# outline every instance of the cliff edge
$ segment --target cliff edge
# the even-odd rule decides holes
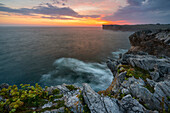
[[[122,55],[120,53],[120,58],[116,60],[108,60],[107,64],[113,74],[114,78],[111,85],[107,89],[103,91],[95,92],[87,83],[83,84],[83,87],[79,87],[72,85],[67,85],[65,84],[61,85],[42,88],[37,84],[34,86],[25,85],[21,85],[21,89],[18,89],[17,85],[11,86],[7,84],[2,84],[0,87],[0,112],[6,113],[10,112],[14,112],[18,113],[23,112],[30,112],[37,113],[35,112],[50,113],[111,113],[166,113],[170,113],[170,60],[169,55],[170,35],[170,30],[152,31],[142,31],[134,33],[129,38],[132,46],[130,50],[126,53]]]
[[[156,30],[163,29],[161,30],[170,29],[170,24],[140,24],[138,25],[102,25],[102,28],[107,30],[122,31],[134,31],[149,30]]]
[[[166,29],[168,30],[150,30],[140,31],[136,32],[129,37],[130,42],[131,46],[131,49],[127,52],[130,53],[134,53],[140,51],[146,52],[152,55],[155,55],[160,57],[165,56],[166,56],[170,57],[170,29]]]

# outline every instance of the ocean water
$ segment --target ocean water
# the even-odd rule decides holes
[[[93,89],[97,91],[102,90],[108,87],[112,81],[113,77],[110,71],[105,64],[106,60],[110,57],[117,58],[118,54],[127,51],[130,47],[128,36],[133,32],[116,32],[108,30],[102,30],[102,28],[93,28],[63,27],[0,27],[0,83],[8,83],[12,85],[14,84],[18,85],[27,83],[32,84],[38,83],[43,86],[57,85],[62,83],[80,85],[85,82],[90,84]]]

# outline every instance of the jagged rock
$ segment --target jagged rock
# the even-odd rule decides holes
[[[43,105],[42,108],[42,109],[47,108],[48,108],[52,107],[53,103],[52,102],[48,102],[48,103]]]
[[[64,94],[65,100],[64,98],[65,102],[65,105],[70,108],[71,111],[75,113],[83,113],[83,106],[79,99],[79,96],[81,91],[78,89],[79,90],[68,92],[65,96]]]
[[[105,106],[107,113],[116,113],[114,112],[118,113],[122,113],[120,111],[120,109],[117,103],[117,100],[113,98],[112,99],[109,97],[102,97],[102,100]]]
[[[130,89],[129,89],[131,93],[133,96],[141,99],[146,103],[148,103],[151,99],[153,94],[146,88],[143,87],[138,84],[134,83],[136,84],[131,84],[130,87]]]
[[[0,90],[4,88],[6,88],[6,90],[9,86],[10,85],[6,83],[2,83],[0,86]]]
[[[158,75],[155,75],[156,77],[155,79],[157,80],[163,80],[168,77],[169,74],[170,76],[170,58],[169,58],[158,59],[157,57],[150,55],[139,55],[129,54],[125,54],[124,53],[123,58],[122,60],[127,62],[128,64],[133,66],[134,67],[138,67],[145,70],[149,71],[151,70],[155,70],[155,66],[156,64],[158,69],[157,70],[159,74],[159,77],[158,79],[157,78]],[[153,77],[154,78],[154,74]]]
[[[52,91],[55,89],[59,89],[61,94],[65,94],[70,91],[69,90],[68,88],[67,90],[66,86],[65,88],[66,84],[61,84],[63,85],[52,86],[47,88],[47,92],[48,90],[49,94],[52,94]]]
[[[170,29],[166,29],[168,30],[148,30],[140,31],[136,32],[129,37],[129,38],[131,45],[131,49],[127,52],[130,53],[134,53],[140,51],[146,52],[152,55],[160,56],[164,55],[170,57]]]
[[[160,72],[150,72],[150,76],[152,77],[152,80],[156,81],[160,78],[159,73]]]
[[[64,113],[64,107],[62,107],[58,109],[54,109],[49,111],[48,110],[42,113]]]
[[[125,79],[127,72],[123,72],[119,74],[117,78],[117,80],[120,82],[118,83],[122,83]]]
[[[147,81],[151,86],[155,86],[154,91],[155,89],[154,93],[151,93],[147,88],[143,87],[136,82],[132,83],[131,81],[132,84],[130,84],[129,89],[131,95],[140,99],[142,99],[143,102],[146,103],[146,104],[150,109],[155,110],[155,109],[157,110],[161,110],[162,108],[162,106],[159,106],[163,103],[166,110],[168,110],[168,106],[170,103],[167,98],[168,97],[170,96],[170,81],[159,82],[157,83],[151,80],[147,79]]]
[[[126,109],[124,110],[128,113],[145,113],[145,109],[146,110],[137,100],[133,99],[131,95],[125,95],[127,96],[123,97],[119,103],[122,107],[124,109]]]
[[[129,94],[130,93],[128,89],[124,88],[121,90],[122,95],[123,94]]]
[[[116,99],[113,99],[113,100],[108,97],[101,97],[98,93],[94,92],[88,84],[83,84],[83,95],[85,102],[88,106],[91,112],[92,113],[119,113],[121,112],[119,107],[116,101]]]
[[[137,79],[133,78],[135,77],[130,77],[128,80],[124,81],[121,85],[126,88],[129,88],[131,84],[137,84],[141,86],[144,86],[145,84],[145,83],[141,78]]]
[[[150,86],[155,87],[156,83],[156,82],[147,78],[146,81],[147,79],[147,84],[148,82]]]
[[[163,103],[166,110],[168,110],[168,105],[170,105],[170,101],[166,98],[169,97],[170,97],[170,81],[169,80],[167,81],[159,82],[156,84],[154,90],[155,88],[155,91],[153,95],[152,102],[154,102],[150,104],[154,104],[154,108],[156,109],[160,109],[159,110],[163,108],[159,105],[162,103]]]
[[[112,60],[108,60],[106,63],[108,68],[110,69],[113,74],[114,78],[116,76],[117,70],[117,63],[115,62],[110,61]]]
[[[123,108],[126,113],[157,113],[159,112],[155,110],[155,111],[148,110],[135,99],[134,100],[130,94],[128,95],[127,95],[120,100],[122,101],[119,101],[120,106]]]

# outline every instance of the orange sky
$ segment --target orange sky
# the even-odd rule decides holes
[[[37,26],[35,25],[42,26],[40,25],[45,26],[101,26],[103,24],[131,24],[125,21],[110,21],[102,20],[99,18],[93,19],[95,18],[83,18],[72,20],[73,19],[68,20],[56,19],[49,19],[43,18],[36,16],[38,17],[23,16],[13,15],[9,17],[8,15],[2,15],[4,16],[0,16],[0,21],[1,19],[0,24],[3,25],[33,25]]]
[[[103,24],[132,24],[124,20],[119,21],[112,21],[102,20],[102,17],[113,14],[112,13],[112,12],[116,12],[121,4],[125,5],[125,3],[123,2],[119,2],[116,0],[104,0],[106,1],[100,0],[95,0],[89,1],[91,0],[86,0],[86,2],[81,2],[77,0],[70,2],[65,2],[63,7],[60,2],[60,4],[55,4],[51,5],[53,3],[48,0],[50,5],[41,5],[41,6],[37,8],[39,10],[42,6],[46,8],[48,8],[49,14],[44,11],[44,9],[41,9],[42,11],[37,12],[32,9],[36,9],[34,7],[40,5],[38,4],[43,3],[38,0],[40,2],[32,2],[30,0],[26,0],[26,2],[25,3],[20,0],[18,0],[18,5],[16,1],[17,0],[12,0],[16,2],[15,3],[7,2],[1,3],[0,6],[5,9],[4,10],[0,10],[0,25],[14,25],[25,26],[29,25],[40,26],[100,26]],[[57,14],[53,13],[52,13],[54,8],[56,8],[56,12],[59,8],[66,12],[66,14],[62,14],[65,12],[57,12]],[[20,8],[27,8],[28,11],[29,9],[29,14],[25,14],[26,11]],[[69,10],[70,14],[65,11],[65,9],[61,9],[63,8],[68,8],[67,10]],[[64,5],[67,3],[67,6]],[[36,5],[32,5],[32,3]]]

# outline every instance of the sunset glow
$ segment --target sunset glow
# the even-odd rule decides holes
[[[34,17],[30,16],[26,16],[12,15],[9,19],[9,16],[4,15],[0,17],[1,21],[0,22],[1,25],[30,25],[47,26],[101,26],[103,24],[131,24],[125,21],[109,21],[103,20],[100,18],[95,18],[97,19],[91,18],[78,18],[68,17],[71,18],[67,20],[59,19],[54,19],[42,18],[39,16]]]
[[[50,26],[100,26],[103,24],[130,24],[153,23],[157,23],[161,22],[164,23],[168,23],[165,21],[168,21],[169,13],[164,12],[164,14],[162,13],[158,13],[160,12],[166,8],[166,5],[165,7],[161,9],[161,7],[159,12],[153,12],[151,7],[150,4],[155,4],[154,8],[160,7],[158,2],[158,3],[147,0],[138,1],[130,0],[73,0],[75,1],[67,0],[45,0],[47,1],[39,0],[34,1],[32,0],[12,0],[8,1],[0,1],[0,25],[21,25]],[[146,7],[145,11],[141,8]],[[165,16],[163,19],[160,17]],[[170,9],[166,10],[167,11]],[[156,18],[153,17],[155,16]]]

